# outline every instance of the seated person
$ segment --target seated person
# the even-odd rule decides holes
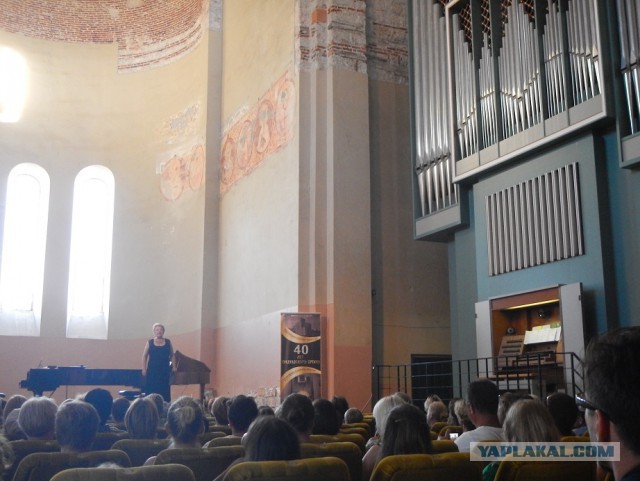
[[[94,406],[100,417],[100,424],[97,432],[120,432],[120,430],[108,424],[107,423],[111,415],[113,400],[111,393],[107,390],[102,388],[96,388],[87,392],[84,397],[84,401]]]
[[[467,389],[467,399],[466,404],[470,420],[476,428],[470,431],[463,432],[455,441],[460,452],[470,452],[470,442],[496,440],[503,440],[503,431],[498,418],[497,413],[499,401],[499,393],[496,384],[487,379],[480,379],[470,383]]]
[[[360,409],[352,407],[345,412],[344,419],[345,424],[360,423],[364,421],[364,417],[362,412]]]
[[[574,435],[573,430],[578,419],[579,415],[579,411],[574,399],[574,398],[565,393],[559,392],[555,392],[546,397],[547,408],[552,416],[557,427],[560,432],[561,436],[570,436]]]
[[[228,413],[228,404],[229,398],[224,396],[218,396],[213,402],[211,406],[211,413],[215,419],[216,425],[223,426],[229,426]]]
[[[156,439],[158,430],[157,429],[159,421],[159,415],[155,403],[150,399],[146,397],[136,399],[132,402],[127,411],[124,418],[125,427],[132,439]]]
[[[127,411],[130,406],[131,402],[127,399],[123,397],[120,397],[113,400],[111,412],[111,422],[115,428],[121,431],[126,431],[124,420]]]
[[[259,416],[268,415],[275,415],[275,412],[273,408],[267,405],[262,405],[258,407],[258,414]]]
[[[59,407],[56,414],[55,423],[56,438],[61,448],[61,452],[82,452],[91,450],[100,422],[99,416],[95,408],[90,404],[83,401],[75,400],[70,400],[62,403]]]
[[[425,413],[417,407],[411,404],[404,403],[390,410],[386,419],[381,445],[375,462],[366,465],[366,470],[363,462],[363,479],[368,480],[379,461],[388,456],[408,454],[427,454],[432,452],[430,430]]]
[[[384,432],[386,428],[386,421],[389,414],[393,409],[407,403],[403,398],[395,394],[380,398],[373,407],[373,415],[376,425],[376,435],[367,442],[367,451],[363,458],[363,474],[367,480],[380,458],[381,454],[381,444],[384,437]]]
[[[333,403],[326,399],[317,399],[313,401],[314,415],[314,419],[312,431],[313,434],[335,435],[339,432],[342,420]]]
[[[435,401],[430,403],[426,413],[427,419],[427,423],[431,429],[436,423],[446,422],[449,414],[447,406],[441,401]]]
[[[27,438],[26,436],[20,427],[17,420],[19,412],[14,412],[18,409],[26,402],[27,398],[24,396],[17,394],[11,396],[7,401],[3,410],[3,428],[5,436],[9,441],[25,439]]]
[[[23,404],[19,410],[18,419],[18,424],[28,439],[55,440],[55,420],[58,407],[53,399],[45,397],[34,397],[29,399]]]
[[[311,399],[302,394],[297,393],[293,393],[287,396],[276,412],[277,417],[289,423],[297,433],[300,442],[312,442],[310,436],[312,432],[315,413]]]
[[[245,456],[233,462],[230,467],[242,462],[253,461],[286,461],[300,459],[301,455],[300,450],[300,443],[296,431],[286,422],[274,416],[259,416],[250,426],[243,440],[245,451]],[[229,468],[217,477],[214,481],[222,481],[226,474]]]
[[[228,419],[232,432],[232,436],[242,437],[246,433],[248,428],[258,415],[258,408],[254,398],[243,395],[238,395],[231,399],[228,408]]]
[[[349,408],[349,404],[345,396],[334,396],[331,400],[337,411],[341,424],[344,417],[344,415]]]
[[[201,437],[205,430],[205,420],[204,413],[200,404],[190,396],[182,396],[172,402],[167,413],[167,419],[166,428],[171,440],[169,449],[202,449]],[[154,456],[145,461],[145,465],[154,464],[156,457]]]

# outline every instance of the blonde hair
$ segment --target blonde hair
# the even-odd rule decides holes
[[[504,430],[506,439],[511,442],[547,442],[558,441],[560,438],[560,434],[554,422],[553,418],[545,406],[539,401],[526,399],[515,402],[510,408],[505,416],[504,425]]]
[[[160,323],[154,323],[152,327],[152,331],[153,330],[157,327],[160,327],[164,330],[162,331],[166,331],[166,329],[164,325]]]
[[[384,429],[387,417],[392,409],[406,403],[403,399],[394,394],[382,398],[376,403],[373,409],[373,414],[375,421],[378,434],[382,437],[384,434]]]

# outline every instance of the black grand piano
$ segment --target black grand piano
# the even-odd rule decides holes
[[[143,388],[143,378],[139,369],[91,369],[81,366],[50,366],[30,369],[26,379],[20,381],[20,387],[31,391],[36,395],[40,396],[46,391],[54,391],[60,386],[70,386],[74,385],[87,386],[125,386],[137,388]],[[204,399],[204,386],[210,382],[210,369],[202,362],[175,351],[176,370],[172,385],[185,385],[200,384],[200,398]]]

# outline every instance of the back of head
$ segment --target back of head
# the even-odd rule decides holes
[[[579,415],[579,411],[575,402],[574,398],[563,392],[556,392],[549,395],[546,400],[547,408],[553,418],[556,425],[562,436],[567,436],[572,435],[572,431]]]
[[[460,425],[461,423],[456,414],[455,413],[455,404],[458,399],[456,398],[451,398],[448,404],[448,416],[447,423],[450,425]]]
[[[244,434],[258,415],[258,408],[254,398],[243,395],[238,395],[231,399],[228,408],[228,415],[229,425],[236,431]]]
[[[204,413],[199,403],[189,396],[181,396],[171,404],[167,413],[167,425],[169,433],[174,441],[181,444],[189,444],[197,442],[198,437],[204,430]]]
[[[297,433],[287,422],[274,416],[260,416],[251,424],[244,440],[245,454],[244,461],[286,461],[300,458],[300,445]]]
[[[267,405],[262,405],[258,407],[258,414],[259,416],[270,415],[274,415],[275,413],[273,408]]]
[[[338,433],[342,423],[342,419],[332,402],[326,399],[317,399],[313,401],[314,410],[315,411],[312,434],[319,434],[334,435]]]
[[[126,413],[131,403],[129,400],[123,397],[119,397],[113,401],[112,407],[111,414],[113,421],[119,423],[123,422]]]
[[[230,398],[223,396],[219,396],[213,401],[211,408],[211,414],[215,417],[217,425],[226,426],[229,424],[228,415],[228,409],[227,402]]]
[[[398,397],[406,403],[410,403],[412,402],[411,398],[407,393],[400,391],[397,392],[393,395]]]
[[[431,452],[431,441],[429,429],[425,413],[414,405],[405,403],[394,408],[389,412],[387,417],[382,440],[382,457],[405,454],[425,454]]]
[[[428,409],[431,404],[432,403],[438,401],[442,401],[440,397],[436,394],[432,394],[427,397],[424,402],[424,411],[428,413]]]
[[[127,431],[133,439],[155,439],[157,435],[159,416],[155,403],[150,398],[139,398],[133,401],[126,412],[124,420]]]
[[[454,407],[454,411],[456,416],[459,421],[460,425],[462,425],[465,430],[472,430],[476,428],[471,421],[469,417],[467,405],[465,399],[459,399],[455,401]]]
[[[433,401],[429,406],[427,413],[427,421],[429,426],[433,426],[436,422],[442,422],[447,420],[449,412],[447,406],[441,401]]]
[[[499,392],[496,384],[487,379],[480,379],[470,383],[467,389],[467,402],[479,413],[487,415],[497,415],[497,411],[499,402]]]
[[[504,422],[506,415],[512,405],[517,401],[525,399],[534,399],[530,394],[517,393],[505,392],[499,398],[498,412],[497,413],[499,422],[501,425],[505,423]]]
[[[164,418],[166,414],[165,409],[165,403],[164,399],[161,394],[156,393],[152,393],[145,396],[145,397],[152,400],[156,406],[160,419]]]
[[[344,422],[348,424],[357,423],[363,422],[364,418],[362,411],[360,409],[352,407],[348,409],[345,413],[344,418]]]
[[[17,408],[12,410],[4,420],[3,426],[3,430],[6,437],[9,441],[22,440],[27,439],[27,436],[24,432],[20,426],[18,421],[21,408]]]
[[[334,396],[331,400],[337,411],[341,421],[344,417],[344,415],[349,408],[349,404],[345,396]]]
[[[588,400],[608,418],[616,426],[616,430],[622,443],[636,455],[640,455],[640,418],[635,408],[640,398],[640,332],[640,326],[614,329],[607,332],[591,341],[586,351],[585,360],[585,375]]]
[[[111,415],[111,411],[113,402],[113,398],[110,392],[102,388],[95,388],[86,393],[84,397],[84,401],[94,406],[99,415],[101,424],[105,424]]]
[[[63,451],[71,451],[76,452],[87,451],[91,449],[100,421],[99,416],[95,408],[90,404],[83,401],[74,401],[63,402],[58,409],[55,420],[56,438]]]
[[[296,393],[287,396],[277,411],[277,416],[287,422],[300,434],[307,434],[311,433],[315,414],[313,405],[311,399],[304,395]]]
[[[382,437],[385,429],[387,416],[392,409],[403,404],[407,404],[401,397],[394,395],[386,396],[377,401],[373,409],[373,416],[375,420],[378,434]]]
[[[56,413],[58,408],[54,400],[46,397],[35,397],[27,400],[22,406],[18,415],[18,422],[22,430],[26,435],[28,439],[53,439],[55,436],[55,421]]]
[[[511,442],[551,442],[558,441],[560,437],[560,433],[556,427],[552,417],[545,406],[540,401],[527,399],[523,399],[515,402],[507,412],[504,423],[504,430],[506,439]]]
[[[11,411],[15,409],[19,408],[26,402],[27,398],[22,395],[17,394],[11,396],[7,401],[4,407],[3,412],[3,420],[6,420]]]

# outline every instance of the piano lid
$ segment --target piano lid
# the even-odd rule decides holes
[[[189,357],[183,354],[179,351],[176,351],[174,354],[176,365],[176,372],[212,372],[203,362]]]

